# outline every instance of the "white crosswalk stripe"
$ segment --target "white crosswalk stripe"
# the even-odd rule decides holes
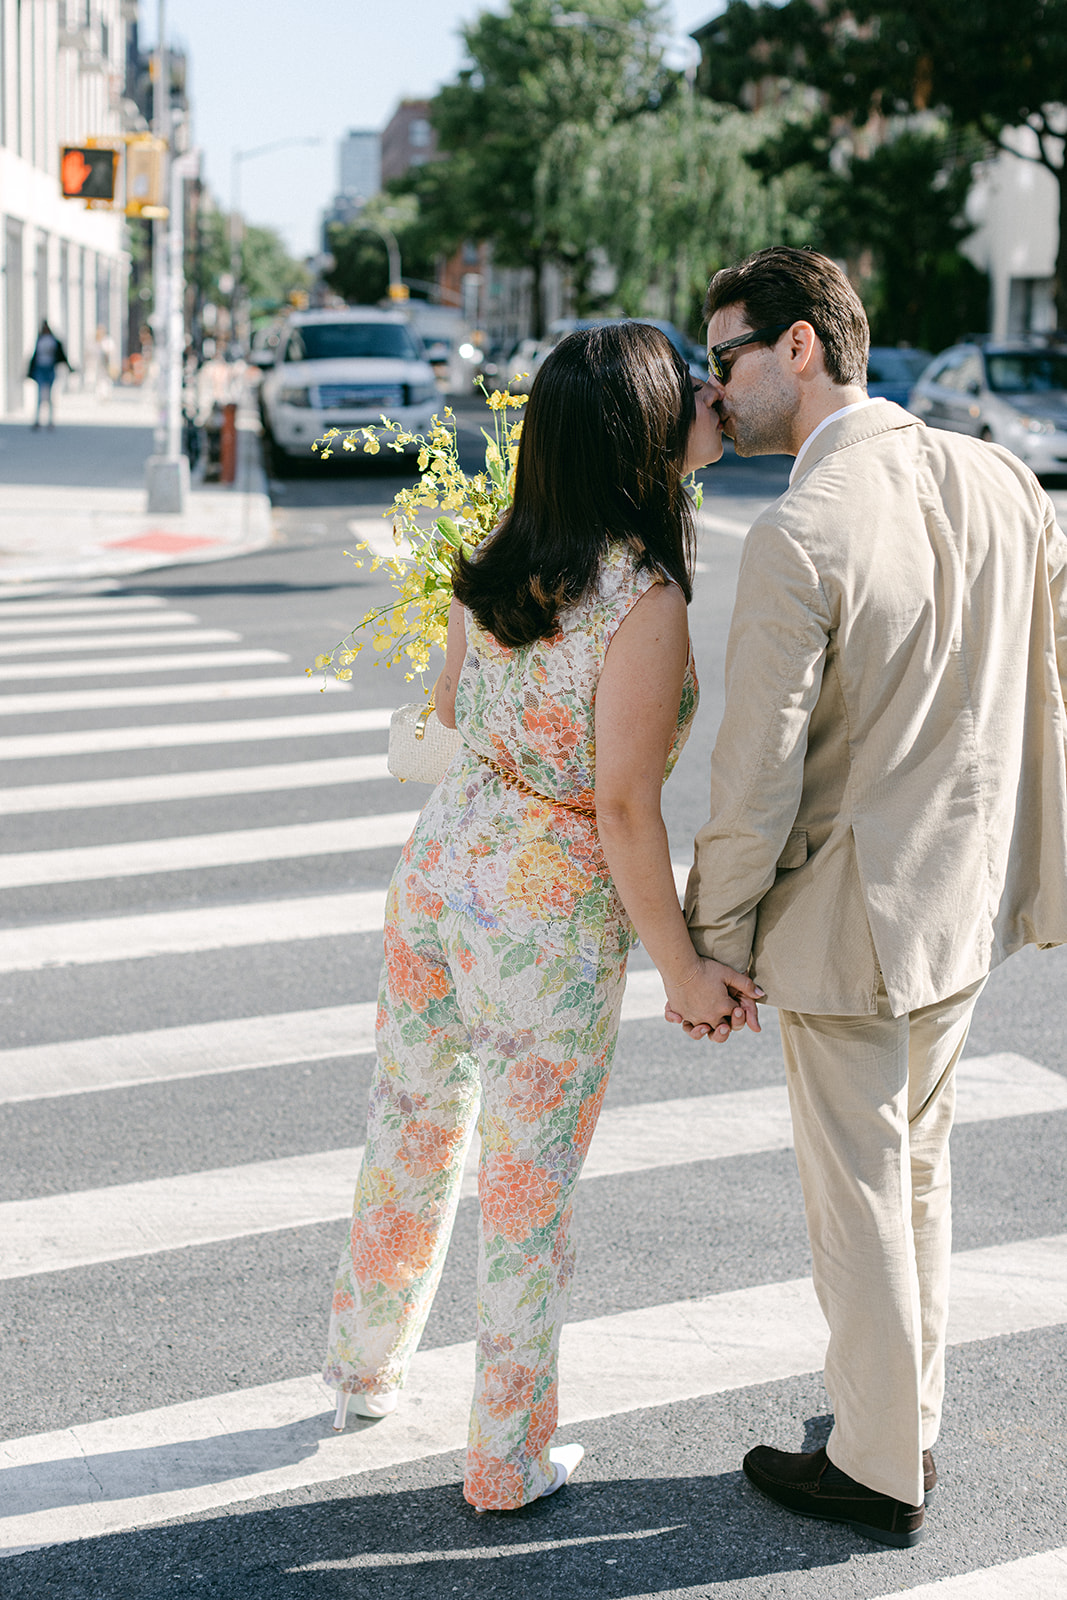
[[[213,722],[144,726],[0,737],[0,760],[22,760],[75,755],[96,755],[122,750],[148,750],[183,746],[289,740],[387,729],[392,712],[385,710],[309,713],[297,716],[267,717],[236,722]]]
[[[0,973],[21,972],[66,965],[83,965],[281,943],[378,931],[382,927],[385,893],[383,889],[349,894],[308,896],[274,901],[145,914],[119,918],[90,919],[0,931]]]
[[[319,1380],[308,1377],[0,1443],[6,1493],[0,1547],[10,1550],[114,1532],[391,1466],[460,1448],[466,1441],[474,1356],[473,1343],[417,1352],[399,1410],[383,1424],[332,1434],[332,1407]],[[567,1324],[561,1340],[560,1420],[562,1427],[801,1375],[821,1367],[827,1332],[809,1280],[804,1278]],[[954,1255],[950,1344],[959,1345],[1059,1323],[1067,1294],[1067,1236],[1062,1235]]]
[[[286,654],[270,649],[258,648],[241,650],[207,651],[111,658],[65,658],[57,651],[58,658],[39,662],[0,663],[0,681],[37,681],[48,678],[76,680],[88,676],[138,675],[182,670],[233,669],[240,666],[268,665],[288,661]],[[201,642],[209,642],[202,633]]]
[[[209,703],[319,693],[323,687],[323,678],[292,677],[239,679],[202,683],[140,685],[101,689],[72,689],[0,696],[0,716],[36,715],[46,713],[69,713],[81,710],[104,710],[201,702]],[[326,693],[346,692],[349,686],[330,677],[325,683]]]
[[[353,1147],[82,1192],[0,1205],[0,1280],[338,1220],[348,1214],[362,1149]],[[777,1087],[657,1102],[603,1111],[581,1176],[586,1180],[792,1148],[792,1133],[786,1089]],[[959,1072],[957,1121],[962,1124],[1067,1109],[1067,1079],[1020,1058],[1005,1055],[962,1062]],[[471,1153],[463,1193],[475,1194],[476,1151]],[[360,1037],[369,1044],[371,1018],[366,1016]]]
[[[403,844],[419,815],[413,811],[361,816],[332,821],[150,840],[124,844],[20,853],[0,854],[0,889],[164,873],[375,849]]]
[[[300,789],[316,789],[388,778],[387,757],[383,754],[275,764],[263,766],[185,771],[130,778],[75,781],[60,784],[32,785],[0,791],[0,815],[28,814],[159,803],[184,799],[209,798]]]
[[[125,615],[101,614],[97,611],[84,615],[68,614],[58,625],[54,615],[24,618],[20,609],[18,617],[14,619],[7,613],[0,613],[0,639],[23,638],[29,641],[32,636],[53,633],[59,625],[62,630],[56,639],[63,644],[71,634],[82,634],[109,629],[130,629],[150,627],[162,629],[194,624],[198,621],[195,615],[185,612],[167,610],[145,615],[138,612]],[[123,642],[121,636],[116,635],[115,643]],[[27,642],[27,648],[34,648]]]
[[[23,656],[37,653],[61,657],[72,649],[84,651],[133,648],[154,650],[182,646],[229,643],[236,642],[240,636],[228,629],[175,628],[173,632],[114,634],[92,637],[78,636],[73,640],[65,634],[42,637],[21,637],[13,640],[0,638],[0,657]],[[83,663],[75,661],[65,663],[72,672],[80,669]],[[152,621],[170,621],[167,616]]]
[[[0,699],[0,717],[70,718],[71,727],[31,721],[32,732],[0,737],[0,762],[126,755],[125,767],[164,765],[173,750],[175,769],[2,789],[0,815],[45,818],[85,812],[86,823],[67,837],[84,839],[94,811],[334,789],[387,779],[385,756],[357,743],[388,728],[390,708],[319,710],[317,678],[240,674],[291,659],[272,649],[189,650],[193,642],[240,645],[240,635],[207,627],[157,597],[102,592],[0,601],[0,679],[15,687]],[[474,1348],[463,1342],[418,1353],[399,1411],[383,1424],[331,1432],[331,1402],[318,1379],[299,1373],[275,1382],[0,1442],[0,1554],[114,1534],[420,1461],[466,1443]],[[39,974],[65,966],[85,969],[88,984],[110,985],[113,963],[264,947],[275,964],[310,941],[381,932],[385,888],[338,892],[111,914],[105,893],[111,880],[158,876],[158,893],[186,893],[169,875],[399,847],[427,791],[414,786],[373,795],[374,814],[360,815],[357,796],[341,820],[307,821],[293,807],[270,827],[243,827],[239,803],[230,808],[234,826],[198,833],[136,813],[119,842],[74,844],[0,853],[0,889],[86,884],[92,916],[0,928],[0,975]],[[62,1295],[62,1274],[129,1261],[148,1284],[159,1262],[206,1245],[236,1251],[241,1239],[336,1222],[348,1216],[361,1147],[352,1145],[0,1203],[0,1281],[39,1280]],[[821,1368],[827,1334],[809,1279],[793,1279],[614,1313],[567,1326],[563,1336],[561,1423],[564,1427],[806,1376]],[[0,1053],[0,1103],[15,1108],[59,1100],[108,1115],[116,1091],[291,1066],[363,1056],[374,1049],[374,1001],[296,1010],[159,1027],[145,1011],[140,1029],[25,1045],[16,1030]],[[602,1115],[582,1177],[587,1183],[791,1149],[787,1091],[778,1085],[610,1106]],[[958,1347],[1067,1324],[1067,1235],[1050,1234],[954,1255],[950,1341]],[[1067,1113],[1067,1077],[1017,1054],[969,1055],[958,1067],[958,1123],[1015,1129],[1021,1119]],[[1067,1549],[1054,1550],[894,1592],[924,1600],[1067,1594]],[[302,695],[301,713],[91,729],[76,725],[80,713],[277,700]],[[631,968],[623,1011],[623,1033],[662,1017],[663,989],[655,971]],[[195,748],[274,743],[282,760],[198,770]],[[362,1560],[371,1569],[435,1563],[487,1558],[484,1549],[413,1552],[406,1546]],[[552,1541],[553,1547],[652,1537],[674,1526]],[[343,756],[322,757],[307,740],[357,740]],[[327,1556],[288,1569],[308,1574],[348,1565]],[[63,687],[21,692],[18,681],[63,678]],[[213,675],[164,683],[134,681],[158,673]],[[476,1149],[469,1158],[462,1194],[475,1194]],[[140,819],[167,837],[133,839]],[[358,1107],[337,1125],[360,1134]],[[543,1549],[535,1540],[498,1554]],[[308,758],[284,760],[292,741]],[[123,681],[83,687],[92,676]],[[688,867],[673,865],[681,889]]]

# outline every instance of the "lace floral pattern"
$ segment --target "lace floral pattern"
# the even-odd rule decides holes
[[[378,1062],[351,1228],[336,1279],[325,1379],[334,1387],[380,1393],[400,1387],[430,1311],[458,1203],[464,1163],[480,1110],[478,1322],[475,1375],[464,1493],[473,1505],[506,1510],[535,1499],[552,1481],[548,1450],[557,1421],[557,1348],[575,1261],[569,1234],[574,1189],[599,1115],[615,1046],[632,930],[607,871],[592,818],[552,804],[552,800],[593,797],[593,702],[607,646],[629,609],[654,580],[620,548],[607,559],[598,593],[564,616],[554,639],[509,652],[470,625],[456,716],[468,744],[425,807],[389,888],[377,1031]],[[689,670],[668,770],[672,767],[696,708],[696,682]],[[482,754],[520,775],[547,798],[524,794],[483,763]]]

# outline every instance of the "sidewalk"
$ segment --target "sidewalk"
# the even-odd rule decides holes
[[[145,459],[153,452],[154,394],[116,387],[107,397],[57,392],[55,430],[31,430],[29,418],[0,422],[0,585],[122,575],[185,562],[224,559],[268,546],[275,537],[254,411],[238,412],[238,474],[233,486],[193,484],[183,515],[148,515],[144,482]]]

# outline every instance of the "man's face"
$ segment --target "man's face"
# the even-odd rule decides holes
[[[763,344],[741,345],[720,357],[726,378],[723,394],[717,405],[725,435],[733,440],[739,456],[791,453],[792,421],[799,406],[799,394],[778,353],[787,335],[783,334],[776,345]],[[733,305],[716,312],[709,322],[707,341],[708,349],[738,337],[753,328],[743,305]]]

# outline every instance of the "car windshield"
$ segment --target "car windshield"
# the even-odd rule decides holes
[[[914,383],[931,360],[928,352],[912,349],[878,348],[870,350],[867,375],[868,383]]]
[[[418,359],[419,353],[408,329],[399,324],[368,322],[308,323],[296,331],[303,354],[296,358],[314,361],[341,358],[368,358],[409,360]]]
[[[986,356],[990,386],[994,392],[1009,394],[1023,394],[1067,391],[1067,353],[1036,351],[1026,351],[991,353]]]

